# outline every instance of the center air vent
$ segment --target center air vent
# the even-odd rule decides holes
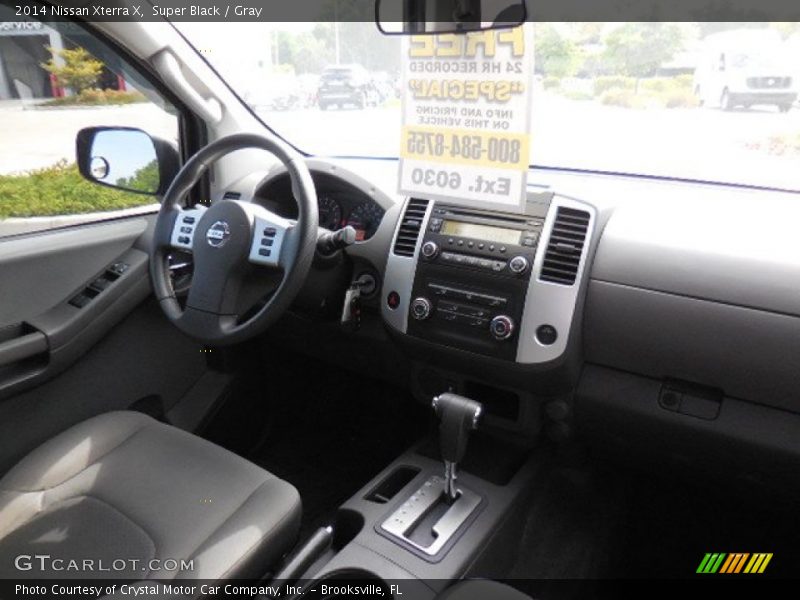
[[[539,280],[565,285],[573,285],[576,279],[590,220],[589,212],[563,207],[558,207],[555,220],[543,262]]]
[[[406,208],[398,231],[393,250],[395,255],[412,257],[414,253],[421,229],[424,218],[429,202],[428,200],[422,199],[411,198],[408,203]]]

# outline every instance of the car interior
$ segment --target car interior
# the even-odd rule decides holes
[[[410,598],[591,598],[590,587],[565,587],[565,583],[697,577],[706,553],[770,553],[760,577],[797,577],[800,479],[800,265],[798,189],[531,165],[520,210],[398,192],[396,157],[304,153],[255,112],[187,34],[169,23],[74,19],[50,24],[96,55],[174,117],[176,144],[149,122],[115,122],[114,113],[79,127],[72,160],[91,189],[119,188],[141,193],[147,204],[121,215],[4,235],[0,247],[0,579],[73,577],[281,584],[284,597],[298,597],[319,584],[358,581],[385,587],[401,582]],[[127,562],[112,573],[75,575],[55,566],[31,568],[20,557],[41,556]],[[132,163],[148,166],[152,180],[106,176]],[[191,570],[139,569],[155,559],[191,560]],[[353,110],[380,110],[359,97],[354,107],[322,111],[323,119],[345,119]]]

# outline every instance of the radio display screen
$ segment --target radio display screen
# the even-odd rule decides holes
[[[445,235],[451,235],[476,239],[505,244],[518,244],[520,239],[521,231],[514,229],[510,229],[480,224],[457,221],[446,220],[442,225],[441,233]]]

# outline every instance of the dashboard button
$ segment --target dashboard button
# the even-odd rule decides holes
[[[493,307],[504,307],[507,303],[507,299],[505,298],[481,294],[474,294],[474,301],[479,304],[486,306]]]
[[[397,309],[400,304],[400,295],[395,291],[391,291],[387,296],[387,306],[393,310]]]
[[[545,324],[538,327],[536,331],[536,338],[541,344],[546,345],[552,345],[557,339],[558,335],[557,331],[553,325]]]
[[[422,297],[418,297],[412,301],[411,308],[411,312],[413,317],[418,320],[425,320],[432,314],[433,307],[430,301],[426,298]]]
[[[438,309],[445,311],[454,312],[459,312],[459,305],[455,303],[447,301],[440,301],[437,305]]]
[[[435,242],[431,241],[426,241],[423,245],[421,249],[421,253],[425,258],[432,259],[438,255],[439,251],[439,246]]]
[[[512,319],[505,315],[498,315],[491,320],[490,327],[490,332],[495,339],[502,341],[509,339],[512,335],[514,331],[514,323]]]
[[[529,262],[527,258],[523,256],[515,256],[509,261],[508,265],[509,269],[515,274],[519,275],[523,274],[528,271],[529,266]]]
[[[457,321],[459,324],[474,328],[482,328],[486,327],[488,323],[487,319],[480,318],[464,314],[457,314]]]

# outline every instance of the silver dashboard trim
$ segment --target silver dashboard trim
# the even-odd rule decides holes
[[[381,525],[381,529],[392,536],[410,545],[429,556],[436,556],[467,521],[481,503],[481,497],[466,488],[458,487],[458,496],[449,508],[431,528],[433,542],[427,546],[415,542],[411,537],[411,532],[433,507],[442,501],[445,491],[445,480],[437,476],[433,476],[414,492],[408,500],[394,511]]]
[[[409,257],[395,255],[393,251],[395,241],[405,213],[410,198],[405,199],[390,242],[388,259],[387,259],[383,285],[383,298],[381,302],[381,312],[386,323],[402,333],[407,333],[408,315],[418,258],[433,207],[435,201],[429,200],[423,220],[413,256]],[[394,309],[389,308],[384,297],[392,291],[397,292],[400,298],[398,306]]]
[[[570,335],[573,321],[592,243],[597,214],[595,208],[588,204],[556,195],[553,198],[546,216],[541,239],[537,248],[520,328],[516,363],[531,364],[547,362],[558,358],[565,352]],[[538,280],[558,209],[562,207],[585,211],[590,217],[576,279],[574,285],[568,286]],[[545,324],[553,326],[558,334],[556,341],[550,345],[543,345],[536,338],[536,329]]]

